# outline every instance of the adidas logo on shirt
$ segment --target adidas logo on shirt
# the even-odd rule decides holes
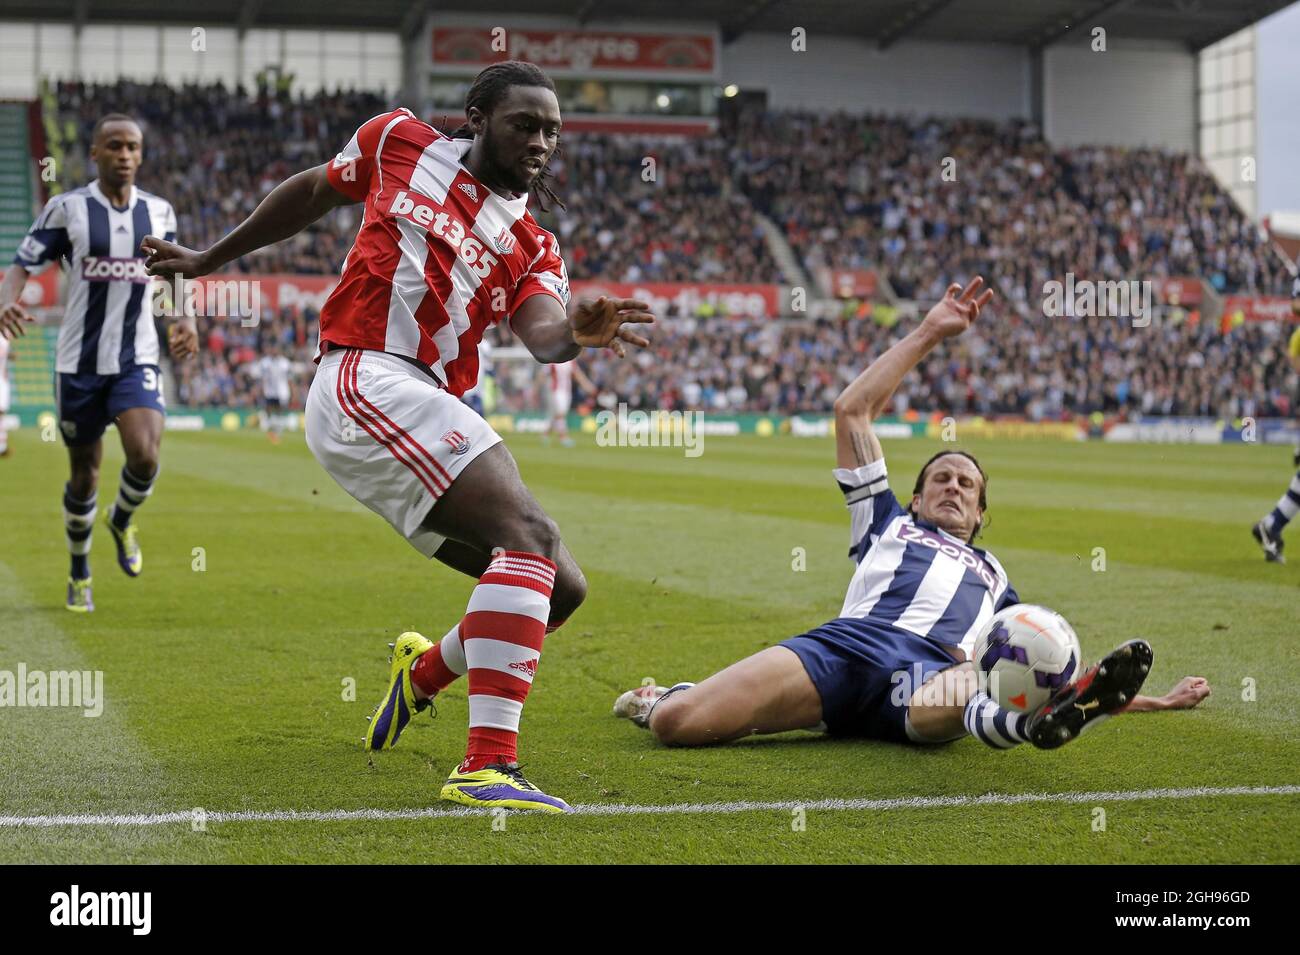
[[[471,183],[460,183],[457,188],[459,188],[471,201],[476,202],[478,201],[477,191],[475,185]]]

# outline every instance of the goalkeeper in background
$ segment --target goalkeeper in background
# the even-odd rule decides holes
[[[1300,510],[1300,470],[1296,471],[1287,489],[1271,511],[1259,520],[1252,529],[1252,535],[1263,551],[1267,562],[1284,563],[1282,531]],[[1300,373],[1300,326],[1290,336],[1288,347],[1288,357],[1292,367]],[[1300,274],[1293,283],[1291,307],[1293,315],[1300,317]],[[1293,459],[1295,466],[1300,469],[1300,446],[1296,447]]]

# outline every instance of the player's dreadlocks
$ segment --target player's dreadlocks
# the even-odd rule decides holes
[[[959,455],[969,460],[976,468],[982,479],[978,503],[981,512],[987,512],[987,491],[988,479],[977,459],[968,452],[960,450],[947,450],[938,452],[925,462],[917,477],[913,492],[913,497],[921,494],[928,469],[938,458],[951,454]],[[969,543],[974,541],[986,525],[986,520],[982,520],[976,524],[971,536]],[[909,504],[908,513],[916,517]]]
[[[470,86],[465,99],[466,115],[472,107],[476,107],[486,115],[490,114],[511,87],[516,86],[539,86],[555,92],[555,85],[542,69],[526,61],[510,60],[490,65],[481,71]],[[548,200],[562,209],[567,208],[549,185],[549,161],[533,181],[539,204],[543,211],[549,211]],[[474,139],[474,133],[467,122],[449,134],[451,139]]]

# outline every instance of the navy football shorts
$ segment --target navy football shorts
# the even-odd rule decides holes
[[[102,375],[91,373],[56,373],[55,380],[58,412],[64,443],[69,446],[83,446],[99,440],[110,422],[124,411],[137,407],[151,408],[165,414],[160,369],[155,365],[134,365],[117,375]]]
[[[915,634],[860,618],[838,618],[805,633],[780,643],[797,654],[821,698],[824,722],[829,734],[914,743],[906,733],[906,705],[912,693],[934,674],[960,662],[935,643]]]

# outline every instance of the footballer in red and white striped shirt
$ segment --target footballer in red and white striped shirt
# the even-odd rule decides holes
[[[344,266],[341,281],[325,303],[320,318],[322,347],[352,347],[376,350],[417,359],[457,397],[477,383],[477,346],[487,327],[516,312],[528,297],[547,294],[563,306],[569,299],[568,280],[556,237],[538,225],[527,209],[527,191],[506,199],[479,182],[461,162],[476,140],[445,136],[403,108],[367,120],[328,167],[329,183],[341,193],[365,205],[363,222]],[[539,169],[534,158],[520,172]]]
[[[572,302],[558,241],[528,214],[530,193],[556,199],[546,184],[546,167],[557,145],[562,120],[552,81],[535,65],[511,60],[483,69],[466,94],[466,123],[448,137],[401,108],[369,119],[331,162],[300,173],[276,187],[250,217],[207,251],[192,251],[152,236],[144,242],[150,274],[193,278],[216,270],[240,256],[296,234],[337,206],[364,202],[363,220],[337,286],[321,310],[319,369],[306,402],[306,442],[322,465],[347,492],[383,517],[418,550],[478,579],[465,614],[436,645],[418,633],[403,633],[394,643],[389,687],[364,738],[368,749],[389,749],[415,713],[460,675],[468,675],[469,713],[468,751],[442,788],[442,797],[462,804],[562,812],[570,807],[529,783],[518,769],[517,744],[520,715],[537,670],[544,637],[566,620],[585,598],[586,582],[551,520],[522,482],[514,459],[487,422],[457,399],[478,380],[477,347],[487,326],[506,320],[517,338],[543,363],[569,362],[585,347],[607,347],[622,357],[627,346],[648,344],[635,325],[654,321],[644,302],[603,297],[593,302]]]

